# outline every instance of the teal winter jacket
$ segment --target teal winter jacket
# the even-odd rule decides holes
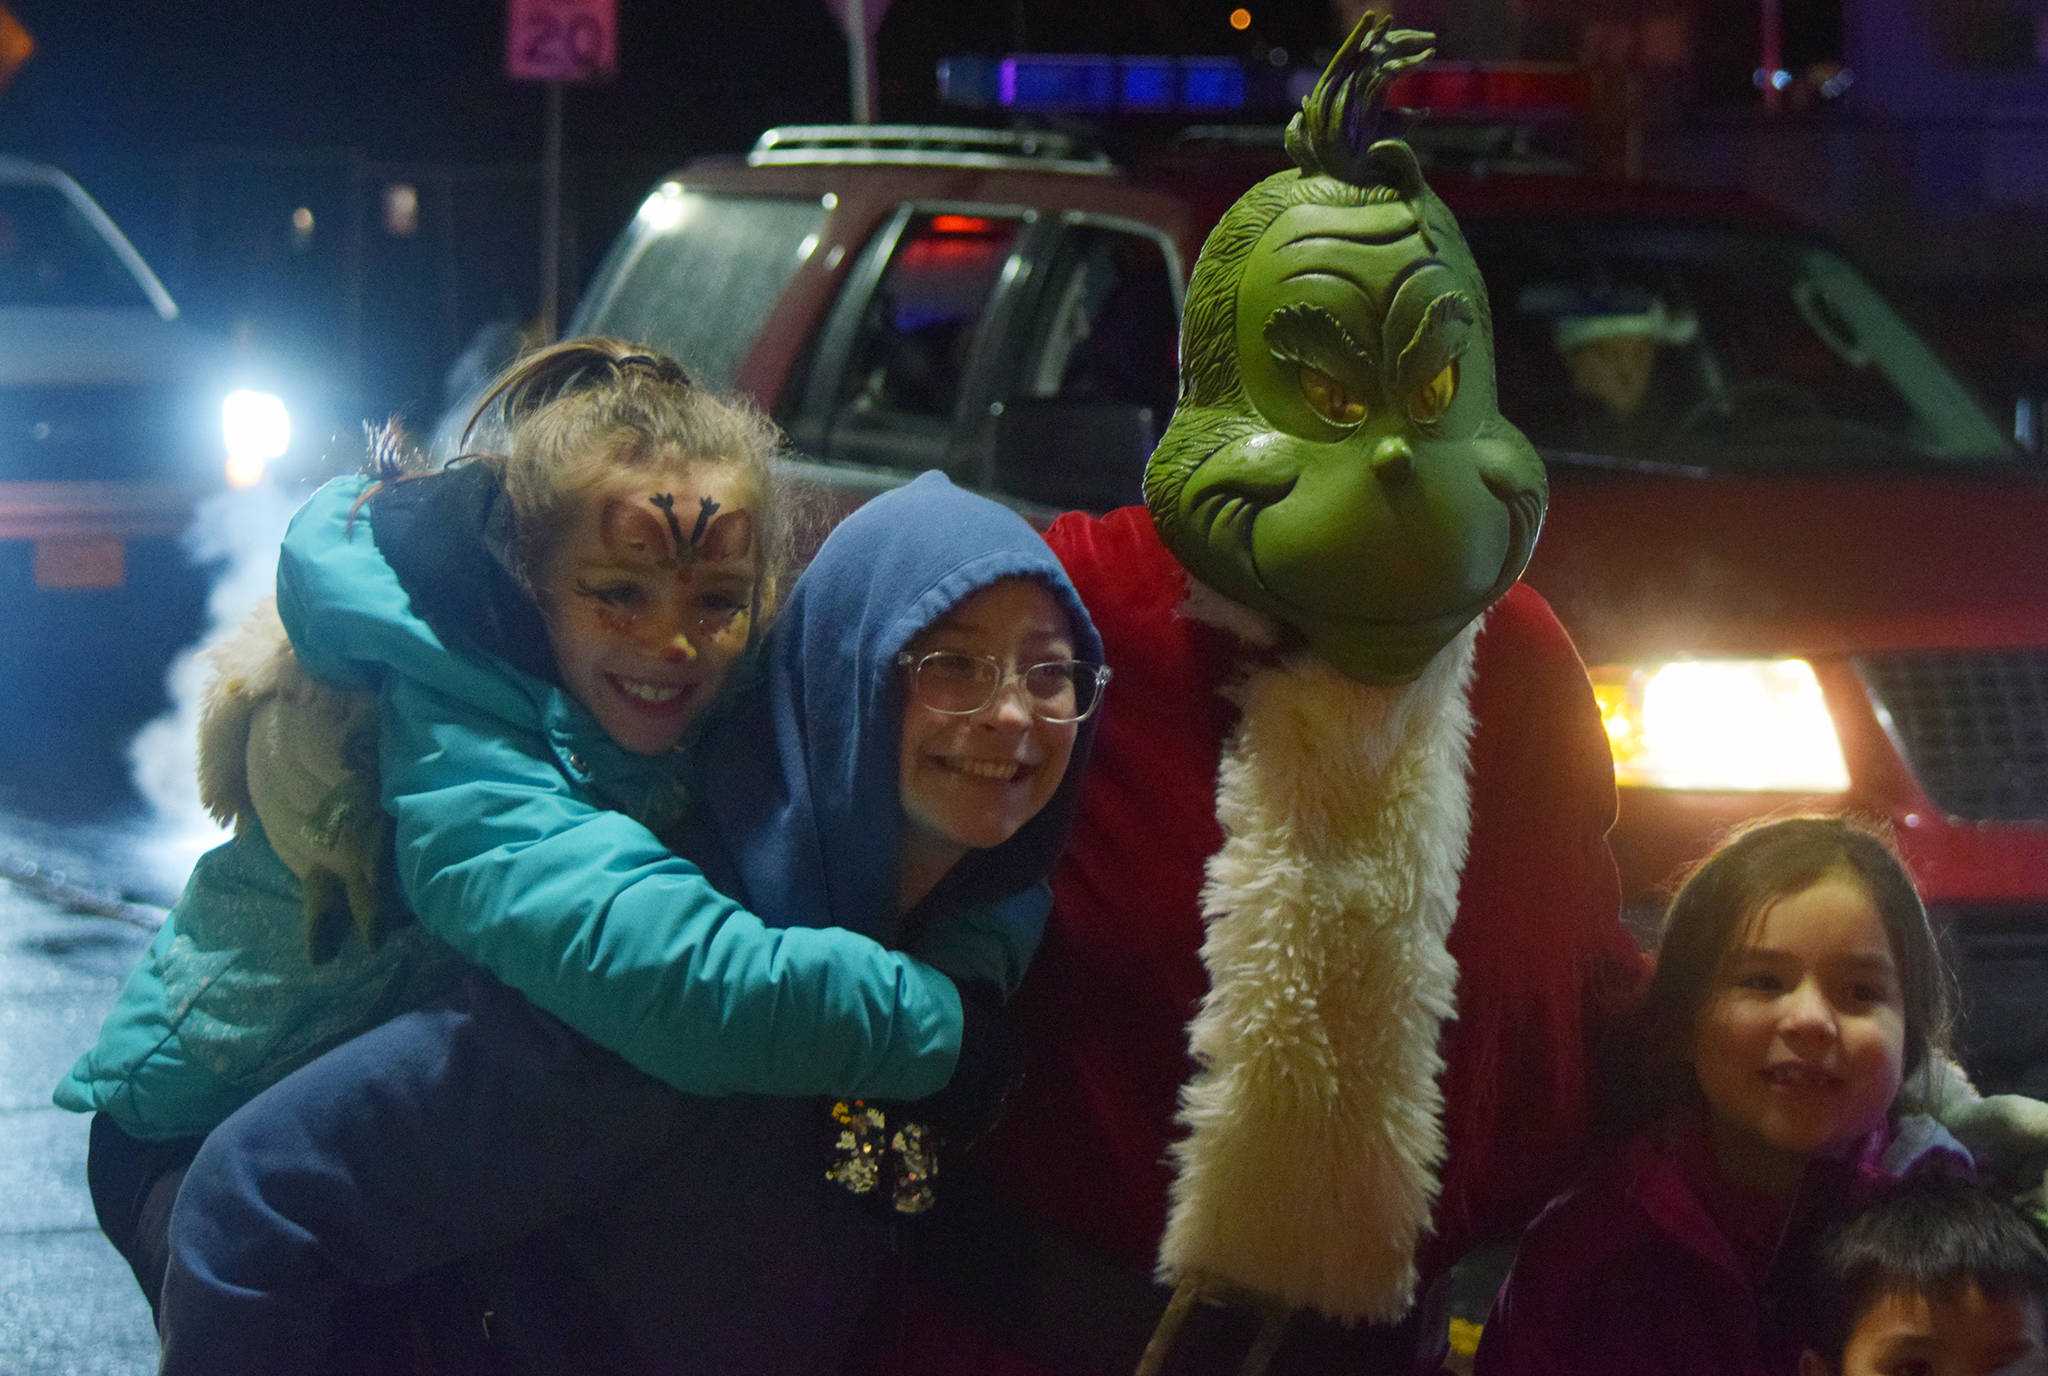
[[[335,962],[349,977],[307,961],[297,884],[254,827],[207,856],[107,1021],[99,1041],[57,1088],[60,1106],[109,1112],[133,1135],[156,1138],[201,1131],[316,1052],[429,996],[447,974],[449,952],[475,963],[626,1061],[688,1093],[923,1097],[944,1085],[958,1056],[962,1009],[952,981],[934,965],[844,929],[798,925],[806,914],[753,914],[714,890],[696,867],[656,839],[685,809],[683,756],[641,757],[617,747],[582,706],[550,681],[428,624],[372,534],[382,502],[357,503],[367,480],[341,479],[322,487],[295,516],[282,548],[277,607],[304,668],[322,680],[377,693],[382,800],[394,823],[396,883],[417,921],[369,952],[351,939]],[[940,924],[917,947],[955,973],[1015,986],[1044,917],[1042,889]],[[204,1030],[207,1054],[227,1039],[243,1054],[218,1069],[193,1044]]]

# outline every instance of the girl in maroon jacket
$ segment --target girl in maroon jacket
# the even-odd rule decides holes
[[[1699,865],[1671,904],[1636,1047],[1642,1064],[1636,1107],[1654,1118],[1579,1186],[1553,1202],[1529,1229],[1485,1328],[1476,1364],[1480,1376],[1574,1376],[1610,1372],[1777,1376],[1797,1369],[1797,1318],[1777,1299],[1816,1226],[1933,1154],[1965,1169],[1969,1158],[1932,1120],[1893,1112],[1901,1081],[1941,1047],[1947,1021],[1947,978],[1923,905],[1895,852],[1876,834],[1844,819],[1804,817],[1768,822],[1745,831]]]

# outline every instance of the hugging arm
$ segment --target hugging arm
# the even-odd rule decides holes
[[[387,690],[379,727],[384,802],[395,821],[398,877],[405,896],[422,923],[468,958],[637,1068],[686,1092],[921,1097],[945,1084],[959,1051],[962,1014],[954,984],[932,966],[840,928],[774,928],[714,890],[695,865],[669,851],[647,828],[572,792],[542,739],[506,739],[503,725],[433,690],[400,679]]]

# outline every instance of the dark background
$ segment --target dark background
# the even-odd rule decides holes
[[[35,38],[38,50],[0,93],[0,149],[60,164],[88,187],[163,276],[191,320],[329,369],[362,412],[428,419],[440,409],[442,372],[486,321],[533,322],[539,301],[543,88],[504,75],[504,6],[494,0],[361,0],[338,6],[232,0],[176,6],[157,0],[3,0]],[[1646,173],[1758,191],[1843,237],[1950,351],[2002,396],[2048,390],[2048,257],[2040,249],[2048,184],[2048,121],[1942,132],[1992,106],[2048,108],[2037,0],[1783,0],[1782,60],[1796,79],[1776,111],[1764,112],[1752,77],[1759,53],[1759,0],[1403,0],[1398,22],[1437,30],[1444,58],[1533,58],[1589,62],[1606,105],[1588,121],[1613,163],[1626,120],[1649,133]],[[700,153],[741,152],[770,124],[845,121],[850,103],[845,42],[824,0],[619,0],[619,69],[609,82],[568,88],[564,104],[563,314],[614,234],[658,177]],[[962,120],[936,103],[934,70],[942,55],[1019,51],[1208,53],[1310,66],[1320,61],[1363,0],[1249,0],[1250,28],[1230,28],[1231,0],[894,0],[879,32],[880,114],[885,121]],[[1918,95],[1922,109],[1886,111],[1877,66],[1900,91],[1919,68],[1961,63],[1974,83]],[[1814,94],[1854,44],[1857,21],[1869,70],[1843,101]],[[399,236],[379,223],[391,187],[410,187],[420,199],[419,229]],[[1982,187],[2018,180],[2024,210],[1986,203]],[[310,232],[291,227],[299,209],[312,213]],[[1974,298],[2001,303],[1989,323]]]

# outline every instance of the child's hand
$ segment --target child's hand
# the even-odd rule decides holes
[[[963,1009],[961,1048],[953,1075],[942,1089],[917,1101],[840,1100],[830,1106],[833,1155],[826,1177],[853,1193],[871,1199],[886,1212],[917,1216],[933,1206],[941,1147],[950,1155],[963,1151],[992,1127],[1022,1075],[1023,1043],[995,984],[969,979],[958,983]]]
[[[935,1201],[934,1183],[938,1170],[936,1147],[930,1128],[914,1119],[903,1103],[895,1102],[855,1100],[833,1101],[829,1109],[834,1139],[832,1162],[824,1175],[848,1192],[866,1198],[885,1215],[917,1216],[929,1210]]]

